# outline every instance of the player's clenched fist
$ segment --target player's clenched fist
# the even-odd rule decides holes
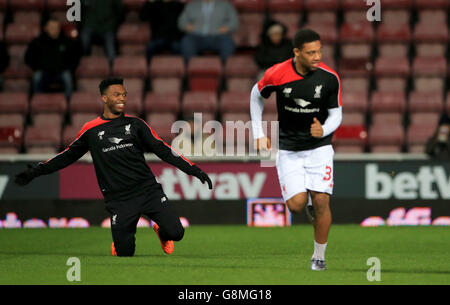
[[[256,139],[254,142],[254,148],[258,151],[262,150],[267,151],[271,150],[271,144],[270,139],[266,137],[261,137],[263,138]]]
[[[321,124],[319,120],[316,120],[318,119],[314,117],[313,119],[313,123],[311,126],[310,131],[312,136],[316,138],[321,138],[323,135],[323,129]]]

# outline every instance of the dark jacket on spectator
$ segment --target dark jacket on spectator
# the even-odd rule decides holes
[[[173,1],[167,2],[161,1],[149,2],[147,1],[140,13],[140,20],[149,22],[153,39],[180,40],[183,34],[178,27],[178,19],[184,8],[184,3],[177,1]]]
[[[0,41],[0,73],[4,72],[5,69],[9,66],[10,58],[8,51],[4,42]]]
[[[428,141],[426,145],[426,152],[432,159],[439,160],[450,160],[450,118],[446,114],[442,115],[439,123],[434,134]]]
[[[265,26],[261,38],[261,44],[257,48],[255,56],[255,60],[260,69],[265,70],[269,68],[275,64],[282,62],[288,59],[293,57],[293,47],[292,43],[290,39],[286,38],[287,28],[282,24],[278,22],[274,21],[268,21]],[[280,43],[276,45],[270,39],[267,32],[270,27],[276,24],[280,24],[283,28],[283,37]]]
[[[60,36],[56,40],[49,37],[47,33],[43,32],[40,36],[32,40],[27,49],[25,55],[25,62],[33,71],[42,70],[46,72],[57,73],[67,70],[74,71],[78,65],[81,57],[81,50],[78,43],[68,38],[61,32]]]
[[[100,33],[104,33],[112,31],[115,32],[120,24],[124,19],[124,13],[125,9],[123,5],[122,0],[82,0],[81,21],[83,27],[87,27],[92,29]]]

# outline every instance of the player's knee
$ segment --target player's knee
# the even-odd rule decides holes
[[[293,213],[300,213],[303,209],[305,206],[307,202],[307,197],[303,198],[303,196],[294,196],[294,197],[286,201],[288,207],[292,214]]]
[[[315,214],[319,216],[325,213],[329,210],[329,196],[326,194],[321,194],[313,197],[313,202]]]

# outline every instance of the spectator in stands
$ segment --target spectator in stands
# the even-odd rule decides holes
[[[3,41],[0,41],[0,89],[4,88],[3,87],[3,79],[1,74],[5,71],[8,66],[9,66],[10,58],[6,45]]]
[[[438,126],[433,136],[429,139],[426,145],[426,152],[432,159],[441,160],[450,160],[450,118],[447,114],[443,114],[440,119]]]
[[[82,26],[80,34],[84,53],[86,55],[90,54],[92,43],[92,39],[96,38],[100,38],[103,40],[105,52],[111,67],[112,67],[116,54],[116,35],[119,24],[124,20],[124,8],[122,0],[110,0],[106,1],[90,0],[82,0],[82,6],[81,17]]]
[[[180,42],[183,34],[178,27],[178,20],[184,8],[184,4],[178,0],[157,0],[155,1],[147,1],[140,13],[141,20],[148,21],[151,29],[152,36],[150,41],[147,46],[147,59],[150,63],[152,56],[163,51],[169,51],[175,54],[180,54]]]
[[[220,56],[224,64],[228,57],[234,54],[235,46],[232,33],[238,29],[239,22],[237,13],[233,5],[229,1],[217,0],[198,0],[196,1],[190,1],[185,7],[178,21],[178,25],[181,30],[186,33],[181,42],[181,52],[187,62],[193,57],[204,51],[210,51],[217,52]]]
[[[276,64],[293,57],[293,46],[291,40],[286,37],[287,31],[286,26],[279,22],[271,20],[269,20],[264,27],[260,44],[257,48],[255,56],[255,60],[262,73],[267,69]]]
[[[66,37],[62,31],[60,23],[57,19],[50,17],[44,24],[42,33],[36,38],[31,41],[25,53],[25,62],[33,71],[32,87],[33,93],[44,92],[49,85],[58,83],[62,83],[64,87],[64,91],[67,99],[69,99],[73,88],[73,82],[72,75],[79,63],[81,55],[81,48],[77,42]]]

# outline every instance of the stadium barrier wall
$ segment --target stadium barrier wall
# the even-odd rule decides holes
[[[336,157],[334,172],[334,192],[331,205],[334,223],[360,223],[366,225],[417,225],[448,224],[450,213],[450,162],[442,162],[430,161],[423,157],[414,158],[409,155],[400,155],[382,156],[372,155],[363,157]],[[149,165],[179,214],[192,224],[246,224],[246,200],[250,198],[280,198],[281,194],[275,166],[261,166],[260,159],[232,158],[220,160],[214,159],[199,159],[194,161],[209,174],[215,185],[214,189],[210,191],[196,179],[185,174],[172,166],[162,162],[152,156],[148,156]],[[48,156],[29,156],[20,158],[15,157],[4,157],[0,161],[0,225],[15,215],[24,226],[25,221],[33,218],[40,220],[48,226],[51,219],[55,220],[64,218],[77,220],[84,219],[91,225],[101,225],[104,220],[108,218],[97,183],[93,166],[90,159],[86,158],[56,173],[40,177],[25,187],[18,187],[13,183],[14,175],[25,169],[27,164],[41,160],[46,160]],[[292,224],[308,222],[304,214],[292,216]]]

